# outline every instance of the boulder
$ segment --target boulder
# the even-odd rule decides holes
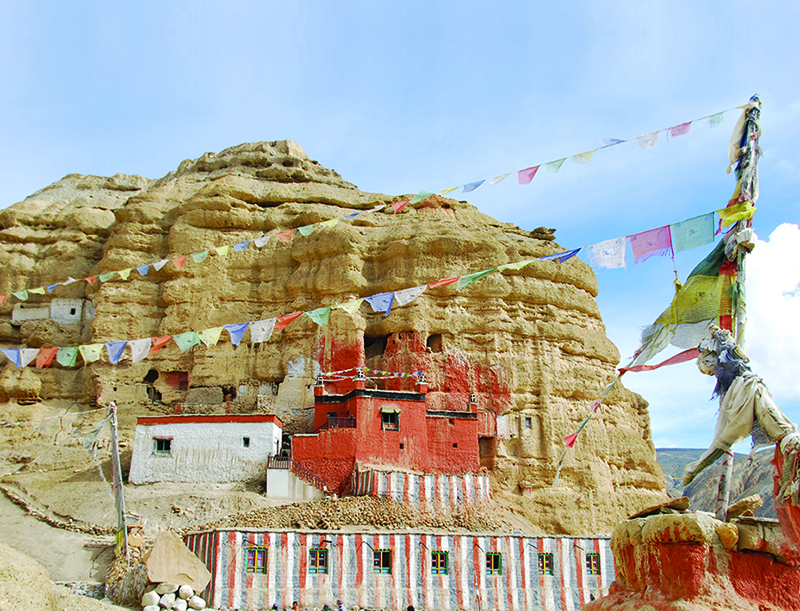
[[[180,538],[171,532],[165,531],[158,534],[154,545],[144,560],[150,582],[168,582],[172,584],[178,583],[189,585],[195,591],[202,591],[209,583],[211,574],[199,558],[189,550]],[[176,584],[171,592],[179,590]]]

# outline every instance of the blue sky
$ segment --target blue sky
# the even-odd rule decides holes
[[[800,223],[800,154],[796,145],[800,118],[799,51],[794,25],[800,22],[800,4],[788,2],[506,2],[149,2],[129,3],[0,2],[0,207],[8,206],[69,173],[112,175],[119,172],[157,178],[176,168],[182,160],[247,141],[294,139],[314,158],[365,190],[394,194],[441,190],[595,148],[603,137],[630,138],[743,104],[755,92],[764,100],[760,203],[754,226],[762,241],[752,259],[759,281],[753,290],[747,347],[756,368],[792,420],[800,421],[800,389],[794,373],[800,354],[799,233],[779,225]],[[726,172],[728,143],[737,114],[729,112],[720,128],[694,124],[689,134],[645,151],[632,142],[598,152],[588,166],[567,162],[558,174],[540,173],[529,186],[517,185],[514,177],[463,196],[490,216],[527,228],[556,227],[559,244],[572,248],[653,228],[725,206],[735,184]],[[709,400],[713,383],[687,364],[648,374],[630,374],[623,380],[650,401],[656,446],[705,447],[713,435],[716,403]],[[655,260],[600,275],[600,307],[611,338],[626,358],[637,346],[638,333],[667,306],[673,289],[671,260]],[[677,257],[682,279],[705,252],[700,248]]]

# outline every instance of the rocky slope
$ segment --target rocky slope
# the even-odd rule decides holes
[[[335,309],[324,328],[303,317],[263,344],[223,342],[182,353],[172,343],[141,363],[131,364],[128,352],[116,367],[104,359],[86,366],[14,369],[7,361],[0,377],[0,398],[20,402],[71,400],[86,405],[115,399],[122,410],[144,407],[170,413],[179,402],[186,413],[224,411],[226,397],[235,411],[271,410],[281,416],[289,433],[308,431],[313,383],[318,372],[363,365],[393,371],[425,370],[433,402],[452,408],[463,407],[474,392],[481,410],[504,416],[509,433],[481,446],[483,462],[495,477],[495,489],[510,498],[542,532],[578,534],[609,532],[619,519],[665,498],[663,476],[655,460],[646,401],[625,389],[614,392],[566,460],[559,488],[550,488],[566,434],[571,433],[612,375],[620,355],[607,337],[596,302],[597,284],[592,270],[575,257],[563,265],[545,261],[491,275],[458,292],[453,285],[430,290],[406,307],[395,307],[387,318],[364,305],[355,315]],[[561,250],[547,231],[529,232],[486,216],[466,202],[434,196],[394,214],[391,207],[284,242],[272,239],[266,246],[187,263],[183,271],[170,264],[157,271],[92,285],[80,282],[56,288],[52,295],[31,295],[24,308],[47,306],[52,299],[75,299],[82,308],[79,320],[28,319],[14,298],[0,308],[0,347],[62,346],[164,335],[272,317],[435,281]],[[283,141],[245,144],[181,163],[176,171],[156,181],[124,175],[111,178],[68,176],[0,214],[0,263],[7,271],[0,280],[1,293],[112,271],[228,245],[264,234],[313,224],[402,198],[363,192],[308,157],[295,142]]]

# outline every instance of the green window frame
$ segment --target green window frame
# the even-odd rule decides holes
[[[431,570],[432,574],[444,575],[448,574],[448,552],[436,550],[431,552]]]
[[[500,553],[492,552],[488,552],[486,555],[486,575],[497,575],[501,574],[502,570],[502,556]]]
[[[381,426],[382,430],[386,430],[399,431],[399,412],[387,411],[381,413]]]
[[[160,437],[155,437],[154,440],[154,453],[157,455],[171,455],[171,450],[172,438]]]
[[[308,572],[311,574],[328,574],[328,549],[312,548],[309,552],[309,568]]]
[[[553,553],[538,553],[538,573],[541,575],[554,575]]]
[[[387,549],[373,550],[373,572],[381,574],[391,574],[391,550]]]
[[[592,575],[601,575],[601,570],[600,555],[597,553],[586,553],[586,568],[587,574]]]
[[[263,547],[259,547],[257,548],[248,548],[246,551],[246,573],[262,574],[266,574],[267,558],[267,548]]]

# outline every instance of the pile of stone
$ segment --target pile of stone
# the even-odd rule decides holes
[[[143,595],[141,602],[144,611],[160,611],[164,609],[178,611],[186,611],[189,609],[201,610],[206,608],[206,601],[201,597],[196,595],[192,587],[186,584],[182,585],[167,583],[162,583]]]

